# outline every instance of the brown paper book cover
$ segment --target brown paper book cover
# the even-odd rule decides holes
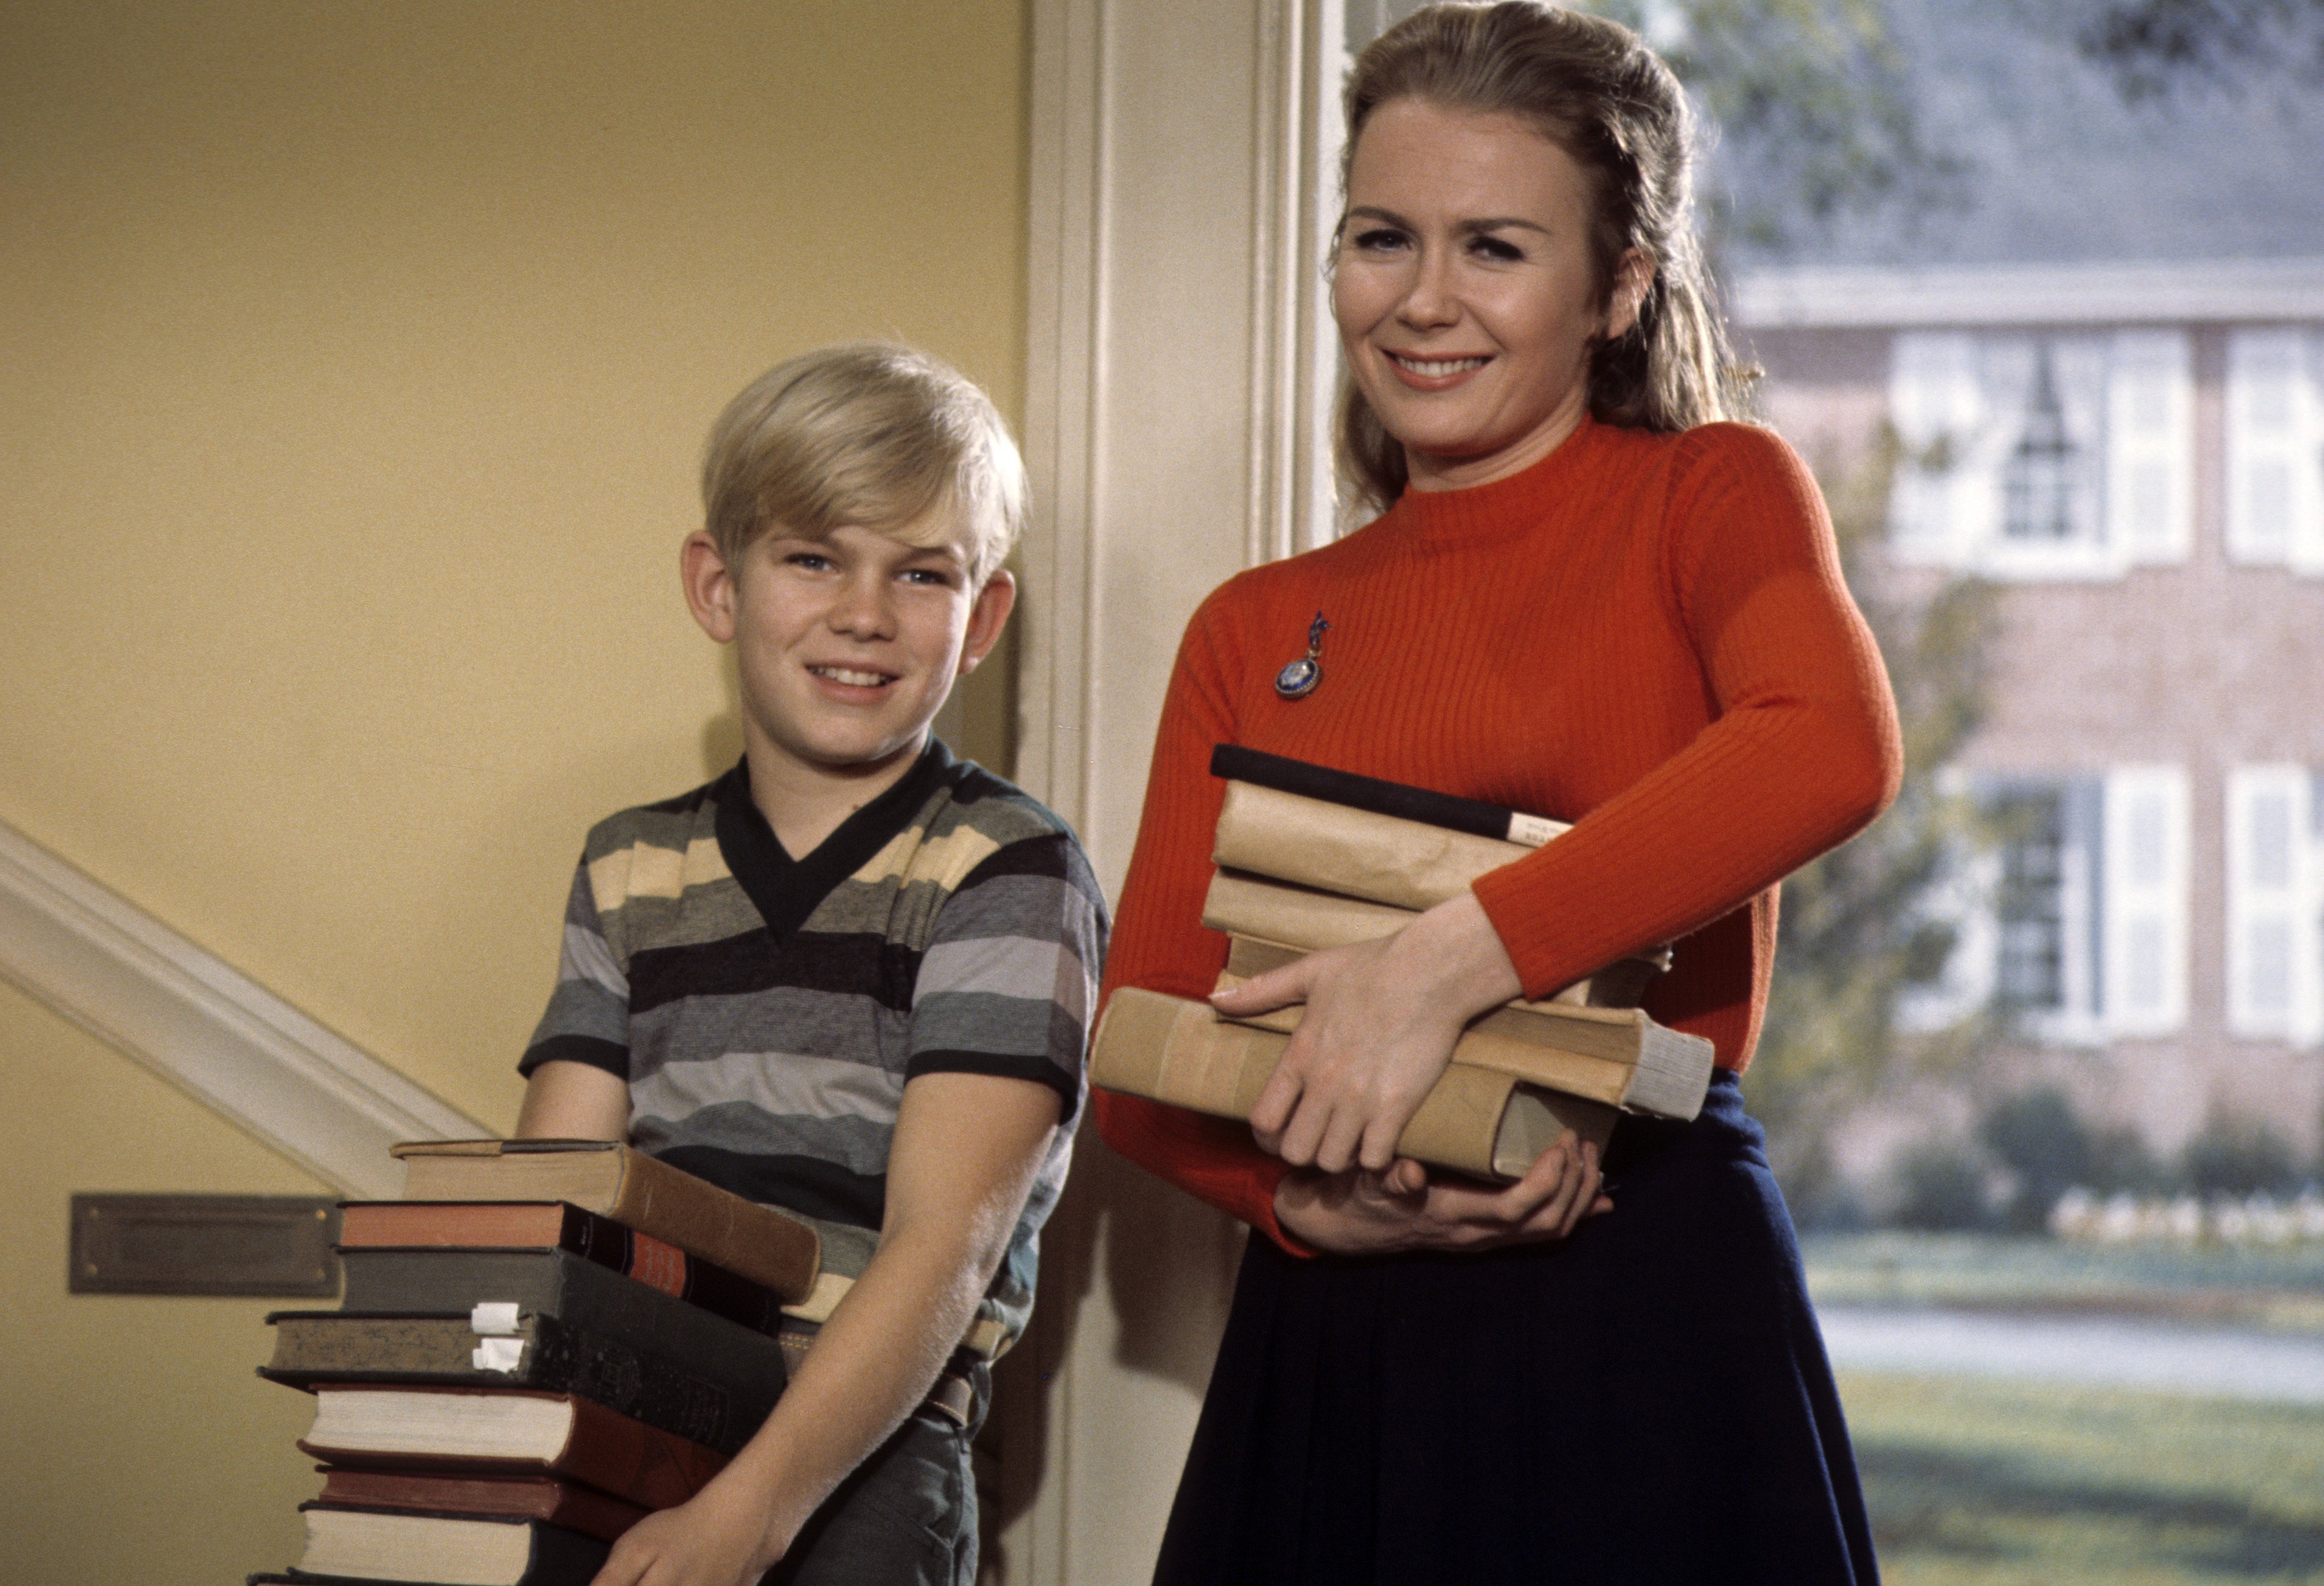
[[[622,1144],[602,1140],[486,1140],[403,1142],[390,1148],[406,1166],[406,1201],[564,1201],[601,1214],[772,1289],[788,1305],[803,1301],[813,1288],[820,1260],[820,1239],[812,1227],[776,1210],[755,1203]]]
[[[1454,1048],[1454,1061],[1508,1073],[1520,1080],[1641,1113],[1689,1120],[1700,1112],[1714,1067],[1715,1049],[1709,1040],[1665,1028],[1639,1010],[1519,1001],[1493,1010],[1473,1020]],[[1228,989],[1298,955],[1277,945],[1236,937],[1217,989]],[[1304,1010],[1295,1006],[1236,1020],[1287,1035],[1296,1028]]]
[[[1091,1080],[1096,1085],[1224,1117],[1246,1119],[1288,1041],[1287,1036],[1255,1026],[1222,1020],[1204,1003],[1128,987],[1113,993],[1101,1019],[1091,1055]],[[1455,1063],[1439,1081],[1397,1141],[1398,1153],[1431,1165],[1505,1183],[1518,1177],[1569,1129],[1603,1149],[1617,1114],[1612,1107],[1522,1083],[1511,1074]]]
[[[1393,936],[1412,922],[1416,911],[1224,869],[1213,877],[1201,921],[1207,927],[1304,953]],[[1622,960],[1558,992],[1550,1001],[1562,1005],[1621,1008],[1636,1007],[1654,978],[1669,966],[1670,952],[1666,949]]]

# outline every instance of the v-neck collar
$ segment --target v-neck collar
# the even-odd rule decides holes
[[[825,897],[876,855],[923,802],[944,783],[955,762],[942,742],[931,735],[926,749],[900,779],[850,816],[811,853],[797,860],[787,853],[751,797],[747,759],[741,761],[715,784],[715,835],[729,870],[762,917],[770,935],[780,938],[797,931]]]

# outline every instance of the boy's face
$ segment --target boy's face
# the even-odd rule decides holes
[[[873,530],[844,525],[822,540],[790,537],[777,526],[750,544],[729,567],[705,533],[688,538],[682,567],[689,605],[706,632],[736,647],[745,740],[754,767],[780,777],[787,771],[854,778],[899,765],[921,748],[926,730],[954,684],[991,650],[1013,604],[1014,584],[1005,570],[993,573],[981,588],[971,587],[964,558],[966,536],[954,533],[934,547],[918,547]]]

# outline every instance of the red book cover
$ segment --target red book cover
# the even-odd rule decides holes
[[[611,1543],[649,1512],[645,1508],[576,1484],[549,1477],[493,1476],[326,1467],[324,1486],[316,1502],[329,1506],[483,1517],[544,1520]]]

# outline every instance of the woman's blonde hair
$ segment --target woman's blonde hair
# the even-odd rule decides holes
[[[793,358],[764,373],[729,403],[712,429],[701,473],[706,530],[730,567],[760,537],[779,525],[786,534],[819,541],[844,524],[873,529],[916,544],[937,544],[963,532],[971,585],[981,585],[1001,563],[1022,529],[1028,494],[1022,459],[996,408],[973,383],[936,358],[893,344],[839,345]]]
[[[1528,122],[1582,166],[1595,189],[1591,243],[1601,305],[1609,300],[1619,261],[1633,248],[1652,258],[1655,270],[1631,329],[1595,345],[1588,374],[1590,411],[1600,421],[1668,432],[1737,415],[1743,399],[1693,226],[1690,166],[1694,124],[1683,89],[1669,69],[1633,32],[1611,21],[1531,0],[1500,0],[1494,4],[1438,4],[1420,10],[1380,35],[1358,59],[1343,90],[1347,138],[1342,159],[1342,192],[1361,132],[1379,106],[1406,97],[1456,109],[1512,115]],[[1409,480],[1404,447],[1387,432],[1358,389],[1343,381],[1335,435],[1339,469],[1358,501],[1379,511],[1394,502]]]

